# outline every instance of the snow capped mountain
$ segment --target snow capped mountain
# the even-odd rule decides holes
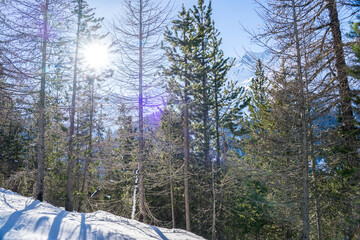
[[[229,72],[228,75],[228,79],[234,81],[232,82],[237,82],[242,86],[248,86],[252,77],[254,76],[255,68],[257,60],[259,59],[264,62],[266,62],[270,57],[270,53],[268,50],[261,52],[249,52],[244,55],[239,59],[236,59],[233,66]]]
[[[136,221],[114,215],[103,211],[98,211],[91,213],[86,213],[68,212],[60,208],[55,207],[48,203],[38,201],[31,198],[24,197],[16,193],[0,188],[0,239],[9,240],[38,240],[45,239],[52,240],[61,239],[68,240],[72,239],[103,240],[118,240],[157,240],[202,240],[203,238],[184,230],[159,228]]]

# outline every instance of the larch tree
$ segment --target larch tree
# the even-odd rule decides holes
[[[3,60],[4,72],[10,81],[12,86],[16,88],[17,94],[29,104],[33,103],[32,97],[34,93],[38,93],[36,107],[37,129],[36,157],[37,161],[37,171],[35,197],[42,202],[44,198],[44,181],[45,173],[44,169],[45,159],[45,137],[46,115],[47,108],[46,103],[46,83],[50,75],[54,73],[54,66],[56,61],[50,53],[50,49],[54,50],[65,28],[58,26],[58,22],[67,18],[69,13],[66,9],[68,5],[67,0],[55,0],[33,1],[29,0],[27,1],[18,1],[4,2],[1,6],[1,19],[3,28],[1,36],[1,42],[5,43],[6,47],[2,47],[1,52],[1,56]],[[29,109],[29,106],[24,106],[24,110]],[[60,27],[55,32],[55,26]]]
[[[145,179],[144,172],[145,147],[144,118],[148,112],[147,107],[162,105],[159,97],[162,94],[161,83],[156,75],[159,67],[162,63],[163,57],[159,52],[160,42],[160,35],[164,29],[170,13],[169,11],[170,1],[144,0],[138,0],[134,1],[126,0],[123,3],[123,10],[116,22],[112,23],[112,34],[115,40],[115,44],[118,48],[120,56],[118,64],[120,79],[120,84],[124,87],[124,91],[126,95],[125,100],[129,100],[130,104],[136,106],[138,110],[138,163],[139,181],[138,185],[139,189],[139,209],[138,220],[144,222],[146,217],[145,200],[145,188],[144,183]]]

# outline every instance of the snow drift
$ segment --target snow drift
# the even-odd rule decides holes
[[[0,239],[28,240],[47,239],[73,239],[90,240],[113,239],[132,240],[136,239],[147,240],[152,240],[156,239],[163,240],[169,239],[180,240],[198,240],[203,238],[184,230],[159,228],[136,221],[121,217],[102,211],[98,211],[91,213],[86,213],[68,212],[63,210],[48,203],[38,201],[31,198],[24,197],[16,193],[0,188]]]

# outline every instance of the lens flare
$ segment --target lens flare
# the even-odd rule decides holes
[[[97,42],[93,42],[88,44],[84,47],[83,55],[85,64],[90,68],[99,71],[107,67],[109,63],[109,50],[108,46]]]

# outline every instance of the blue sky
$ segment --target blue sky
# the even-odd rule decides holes
[[[226,56],[231,57],[235,57],[242,56],[246,50],[261,51],[259,47],[252,43],[248,34],[242,31],[240,23],[251,30],[256,30],[261,23],[260,19],[255,12],[256,6],[253,0],[212,0],[213,14],[213,18],[223,40],[222,48]],[[105,17],[105,22],[111,21],[116,14],[120,12],[120,8],[121,0],[88,0],[89,5],[97,9],[96,12],[98,16]],[[197,0],[174,0],[175,4],[174,5],[173,15],[176,15],[181,8],[182,4],[184,4],[186,8],[190,8],[195,4],[197,4]],[[206,3],[209,2],[205,0]]]

